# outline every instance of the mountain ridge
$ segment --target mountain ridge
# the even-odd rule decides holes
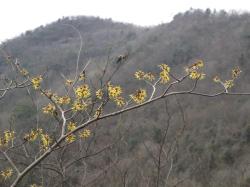
[[[185,67],[197,59],[202,59],[205,63],[206,78],[197,86],[197,90],[212,93],[221,90],[221,86],[213,82],[214,76],[219,75],[222,80],[229,80],[232,68],[239,66],[242,70],[241,77],[236,81],[232,91],[250,91],[249,63],[250,55],[250,13],[230,14],[224,11],[214,12],[208,9],[204,11],[198,9],[185,12],[176,15],[172,22],[149,28],[139,27],[133,25],[114,22],[97,18],[76,18],[72,19],[66,18],[52,23],[44,27],[38,28],[19,37],[8,41],[1,47],[12,56],[19,59],[21,64],[34,75],[40,74],[47,70],[47,79],[43,83],[49,88],[53,88],[59,92],[63,89],[63,79],[60,74],[68,78],[73,77],[79,46],[79,37],[76,31],[71,27],[62,24],[74,25],[81,33],[84,45],[79,61],[82,66],[91,59],[90,67],[86,72],[87,78],[93,78],[92,87],[97,85],[99,76],[108,60],[112,70],[121,65],[120,69],[113,78],[115,84],[123,85],[124,91],[130,92],[139,87],[146,87],[145,85],[133,79],[135,71],[142,70],[146,72],[159,73],[158,65],[164,63],[169,65],[173,74],[182,75]],[[173,159],[173,183],[184,176],[190,176],[182,186],[186,187],[237,186],[246,187],[250,185],[250,174],[247,170],[250,156],[249,150],[250,146],[250,118],[248,114],[250,110],[250,100],[246,97],[220,97],[212,99],[204,97],[196,97],[188,95],[182,96],[170,97],[164,101],[160,101],[152,105],[109,121],[104,121],[100,128],[100,145],[107,144],[109,138],[115,138],[113,132],[118,123],[120,129],[129,127],[129,133],[124,138],[125,143],[119,148],[122,169],[126,170],[126,165],[137,174],[142,171],[151,176],[155,176],[155,171],[151,169],[154,164],[145,148],[148,144],[150,149],[155,150],[159,147],[159,141],[163,135],[160,130],[165,129],[168,118],[168,113],[165,108],[169,106],[172,126],[167,141],[174,140],[179,127],[183,124],[188,124],[179,143],[177,152]],[[16,93],[8,93],[4,108],[0,108],[0,127],[7,127],[11,117],[16,120],[16,127],[23,130],[27,130],[35,124],[35,110],[31,100],[22,97],[27,94],[24,89]],[[122,186],[114,180],[105,179],[98,184],[102,186]],[[140,186],[143,176],[132,177],[130,186]],[[128,59],[122,64],[117,64],[115,60],[118,56],[128,53]],[[0,56],[0,72],[4,73],[4,58]],[[117,172],[112,172],[111,177],[119,179]],[[48,119],[41,117],[41,121],[47,125]],[[77,184],[77,180],[72,177],[71,185]],[[95,166],[89,171],[94,173]],[[241,174],[246,167],[246,172],[242,176]],[[44,103],[40,99],[38,103]],[[192,83],[187,82],[187,86]],[[105,128],[106,126],[114,128]]]

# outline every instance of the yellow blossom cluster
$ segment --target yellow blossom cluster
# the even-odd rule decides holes
[[[85,85],[78,86],[75,90],[75,94],[79,100],[80,99],[87,98],[91,95],[89,87],[87,84],[83,84]]]
[[[51,144],[52,140],[49,136],[49,135],[45,133],[44,134],[42,129],[38,129],[34,130],[31,130],[28,134],[27,132],[24,136],[24,140],[31,142],[35,141],[39,136],[41,141],[40,144],[41,142],[41,148],[42,150],[46,150],[48,149],[50,144]]]
[[[216,75],[213,79],[213,81],[217,83],[221,83],[225,88],[226,89],[231,88],[235,85],[234,84],[235,79],[237,79],[242,71],[241,71],[239,67],[235,67],[237,68],[232,69],[231,74],[231,78],[233,78],[225,81],[226,82],[221,81],[221,79],[217,76]]]
[[[160,69],[165,71],[170,72],[170,67],[166,64],[161,64],[159,65]]]
[[[241,72],[242,72],[239,67],[235,67],[237,68],[232,69],[232,79],[234,79],[238,78]]]
[[[82,130],[84,131],[79,132],[79,137],[82,138],[88,138],[90,136],[91,132],[90,130],[86,129]],[[77,136],[72,133],[73,134],[68,135],[65,140],[67,143],[71,143],[75,141],[76,141],[77,137]],[[75,128],[76,130],[76,124],[74,122],[70,122],[67,127],[68,131],[70,132],[74,130]]]
[[[28,69],[23,68],[21,70],[20,68],[20,73],[24,76],[26,76],[30,73],[26,70]]]
[[[74,101],[72,108],[73,109],[71,110],[78,111],[86,110],[88,106],[88,104],[87,104],[83,101],[79,100],[75,100],[77,101]]]
[[[29,141],[34,141],[38,138],[39,134],[43,133],[42,132],[42,129],[37,129],[35,130],[31,130],[30,133],[26,133],[24,136],[24,140]]]
[[[72,134],[71,134],[66,137],[66,141],[67,143],[71,143],[75,141],[76,139],[76,135]]]
[[[55,93],[53,93],[51,97],[52,100],[56,103],[60,104],[59,101],[60,97]]]
[[[5,131],[4,132],[4,137],[7,142],[11,141],[15,138],[14,137],[15,132],[13,131],[7,130]]]
[[[57,101],[58,101],[59,104],[69,104],[71,100],[69,96],[61,96],[63,97],[58,97]]]
[[[98,89],[96,92],[96,97],[101,100],[103,97],[103,93],[102,89]]]
[[[65,83],[67,86],[71,86],[73,84],[73,80],[69,79],[68,78],[65,82]]]
[[[137,90],[135,94],[130,95],[130,96],[134,102],[136,102],[138,104],[143,103],[145,100],[147,96],[146,90],[144,89],[140,89],[138,90]]]
[[[50,91],[52,90],[44,90],[41,94],[41,95],[45,95],[47,97],[51,99],[54,95],[55,94]]]
[[[46,150],[48,149],[52,141],[52,140],[48,134],[41,133],[40,135],[41,139],[41,149]]]
[[[142,71],[140,70],[136,72],[135,71],[135,75],[134,73],[136,79],[141,80],[145,79],[144,78],[145,73]]]
[[[109,81],[108,86],[108,94],[110,98],[115,98],[121,95],[122,91],[122,88],[120,86],[116,86],[112,85]]]
[[[231,88],[234,86],[234,81],[232,80],[226,80],[224,84],[224,85],[226,89]]]
[[[95,112],[94,117],[95,118],[97,118],[102,114],[103,110],[102,106],[103,105],[99,106]]]
[[[1,177],[5,180],[9,178],[13,175],[13,171],[12,168],[8,168],[0,172]]]
[[[121,107],[121,106],[125,105],[125,101],[123,97],[121,96],[122,92],[122,88],[120,86],[116,86],[112,85],[109,81],[108,86],[108,94],[111,99],[115,102],[117,106]]]
[[[135,78],[139,80],[146,80],[151,81],[155,80],[155,76],[150,72],[146,73],[140,70],[136,72],[135,73]]]
[[[189,68],[194,69],[196,69],[204,67],[204,63],[203,60],[199,59],[195,61],[196,62],[192,64]]]
[[[54,105],[50,103],[48,105],[42,108],[43,112],[46,114],[54,114],[56,109]]]
[[[64,104],[69,104],[71,100],[72,99],[68,96],[60,96],[62,97],[58,96],[55,92],[54,94],[51,90],[44,90],[42,93],[42,95],[44,95],[55,102],[56,103],[63,105]]]
[[[80,81],[85,80],[86,76],[84,72],[82,73],[80,73],[79,78]]]
[[[187,68],[186,67],[186,71],[189,75],[189,78],[195,80],[201,80],[205,78],[205,74],[204,73],[199,71],[200,69],[200,68],[204,67],[204,62],[201,60],[196,60],[195,63],[192,64],[192,65]]]
[[[147,80],[151,81],[155,80],[155,75],[154,77],[153,73],[149,72],[144,75],[144,79]]]
[[[40,87],[41,83],[43,79],[42,78],[41,76],[38,76],[33,78],[32,77],[31,81],[34,88],[35,89],[41,88]]]
[[[14,140],[15,136],[14,137],[15,132],[14,131],[6,130],[5,130],[2,137],[0,137],[0,147],[3,146],[8,146],[8,143]]]
[[[161,83],[165,84],[165,83],[169,82],[170,78],[170,74],[169,76],[170,71],[170,67],[166,64],[163,64],[159,65],[159,66],[161,70],[160,74],[161,82]]]
[[[114,98],[114,100],[117,106],[121,107],[125,105],[125,99],[123,97],[119,96],[119,97]]]
[[[76,129],[76,123],[72,122],[68,122],[70,123],[67,125],[67,130],[70,132]],[[70,135],[66,137],[66,142],[71,143],[75,141],[76,140],[76,136],[74,134],[70,134]]]
[[[68,132],[69,130],[70,132],[76,129],[76,123],[72,122],[68,122],[70,123],[67,125]]]
[[[91,135],[91,131],[87,129],[82,130],[84,131],[79,132],[79,136],[82,138],[87,138]]]
[[[200,73],[196,70],[192,70],[189,75],[190,78],[194,80],[201,80],[205,78],[205,74],[204,73]]]

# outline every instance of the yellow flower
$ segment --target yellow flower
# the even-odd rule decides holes
[[[122,91],[121,87],[119,86],[114,86],[109,83],[108,84],[108,94],[110,98],[115,98],[121,95]]]
[[[4,131],[4,138],[6,142],[9,142],[13,140],[14,138],[14,136],[15,132],[13,131],[8,130]]]
[[[162,71],[160,73],[161,83],[163,83],[163,84],[168,82],[170,79],[170,74],[169,76],[170,71],[170,67],[166,64],[163,64],[159,65],[159,66]]]
[[[11,168],[7,168],[7,169],[3,171],[2,170],[0,174],[3,179],[5,180],[9,178],[13,175],[13,170]]]
[[[232,72],[232,78],[234,79],[238,78],[241,72],[242,72],[239,67],[237,67],[233,69]]]
[[[170,71],[170,67],[166,64],[163,64],[159,65],[159,66],[162,71],[166,71],[168,74]]]
[[[36,140],[38,136],[41,131],[41,129],[39,130],[38,128],[37,130],[33,131],[35,130],[31,130],[31,132],[24,135],[24,140],[29,141],[35,141]]]
[[[82,73],[80,73],[79,78],[80,82],[82,80],[85,80],[86,76],[84,72]]]
[[[114,100],[117,106],[121,107],[125,105],[125,101],[123,97],[116,97]]]
[[[230,88],[234,86],[234,84],[233,80],[226,80],[224,84],[224,85],[226,89]]]
[[[204,67],[204,63],[203,60],[199,59],[195,61],[197,62],[194,63],[194,66],[201,67],[199,68]]]
[[[41,95],[45,95],[46,97],[51,98],[53,96],[53,92],[52,94],[51,90],[45,90],[43,94],[42,92]]]
[[[95,112],[94,117],[97,118],[102,114],[103,110],[102,106],[99,106]]]
[[[72,110],[77,111],[79,111],[86,110],[88,106],[85,102],[82,102],[78,100],[77,100],[73,103]]]
[[[199,73],[198,71],[194,70],[192,70],[189,75],[190,78],[194,80],[197,79],[197,80],[201,80],[205,78],[205,74],[203,73]]]
[[[59,101],[60,97],[55,93],[53,93],[51,98],[55,103],[59,103]]]
[[[136,79],[140,80],[144,80],[142,79],[147,80],[151,81],[155,79],[154,75],[150,72],[146,73],[140,70],[136,72],[135,71],[135,75],[134,73]]]
[[[66,141],[67,143],[71,143],[75,141],[76,140],[76,136],[73,134],[71,134],[66,137]]]
[[[79,132],[79,137],[83,138],[87,138],[91,135],[91,131],[87,129],[82,130],[84,131]]]
[[[133,102],[136,102],[138,104],[143,103],[145,100],[147,96],[146,90],[144,89],[140,89],[138,90],[137,90],[135,94],[129,96],[135,101]]]
[[[75,93],[77,97],[77,98],[81,99],[82,98],[86,98],[90,96],[91,95],[90,92],[89,86],[86,84],[83,85],[76,88]]]
[[[35,89],[41,88],[40,87],[42,79],[42,77],[40,76],[38,76],[33,78],[32,77],[31,81],[34,88]]]
[[[205,74],[204,73],[200,73],[199,74],[198,69],[204,67],[204,62],[201,60],[196,60],[195,63],[190,66],[186,68],[185,67],[185,71],[189,74],[189,78],[195,80],[201,80],[205,78]]]
[[[103,93],[102,89],[100,89],[96,91],[96,96],[98,99],[102,99],[103,97]]]
[[[189,75],[190,78],[193,79],[198,79],[199,77],[199,75],[197,71],[191,71]]]
[[[64,97],[59,97],[58,99],[58,103],[61,104],[69,104],[71,100],[70,97],[66,96],[62,96]]]
[[[48,105],[42,108],[44,113],[47,114],[54,114],[55,110],[55,106],[49,103]]]
[[[72,130],[76,129],[76,123],[72,122],[69,122],[69,123],[67,127],[68,131],[74,131]]]
[[[5,130],[3,134],[3,137],[0,137],[0,147],[3,146],[8,146],[8,143],[14,140],[15,136],[14,137],[15,132],[14,131],[6,130]]]
[[[135,73],[134,75],[136,79],[141,80],[144,78],[145,73],[142,71],[140,70],[136,72]]]
[[[167,83],[170,79],[169,73],[166,71],[164,70],[160,72],[161,82],[162,83]]]
[[[26,76],[30,73],[24,68],[23,67],[20,71],[20,73],[24,76]]]
[[[65,82],[65,83],[67,86],[71,86],[73,84],[73,80],[67,79]]]
[[[149,72],[145,74],[144,77],[145,80],[153,81],[155,78],[155,76],[150,72]]]
[[[43,150],[47,150],[49,148],[50,144],[52,141],[48,134],[43,134],[42,132],[41,137],[41,147]]]
[[[0,141],[0,147],[3,146],[7,146],[8,144],[8,143],[3,136],[2,138],[1,136]]]
[[[204,67],[204,63],[203,60],[196,60],[195,63],[188,67],[188,68],[190,71],[200,69],[198,68]]]

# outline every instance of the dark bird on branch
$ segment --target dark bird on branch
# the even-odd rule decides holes
[[[128,54],[123,54],[125,55],[119,55],[116,60],[115,62],[116,64],[120,64],[122,62],[127,60],[128,56]]]

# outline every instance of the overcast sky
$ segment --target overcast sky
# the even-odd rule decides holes
[[[221,10],[219,9],[231,10],[233,9],[241,11],[250,11],[250,0],[185,0],[110,0],[0,0],[0,42],[18,35],[26,31],[51,22],[56,20],[64,16],[86,15],[97,16],[104,18],[111,18],[116,21],[126,22],[144,26],[154,25],[171,21],[174,15],[192,8],[198,8],[205,9],[207,8]]]

